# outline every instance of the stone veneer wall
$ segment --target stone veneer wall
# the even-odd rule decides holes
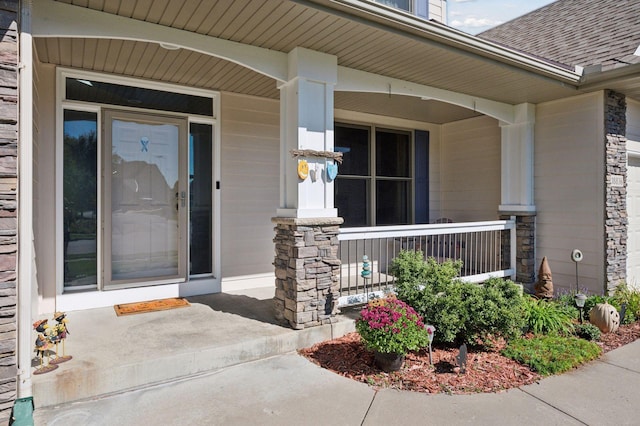
[[[535,275],[536,271],[535,266],[535,234],[536,214],[528,214],[524,215],[519,212],[516,216],[516,282],[523,284],[525,290],[531,293],[536,279]],[[503,251],[503,259],[508,263],[510,256],[509,247],[509,232],[503,232],[503,239],[502,243]],[[510,219],[511,215],[503,214],[500,217],[501,221]]]
[[[1,30],[0,49],[0,423],[4,425],[9,418],[16,396],[17,389],[16,332],[16,271],[17,249],[17,131],[18,121],[17,88],[18,67],[17,24],[18,0],[2,0],[0,4],[0,26]]]
[[[626,279],[627,237],[628,218],[627,213],[627,177],[626,118],[626,99],[624,95],[608,90],[605,94],[605,108],[604,112],[605,128],[605,163],[606,167],[605,176],[605,249],[606,291],[612,291],[622,281]]]
[[[289,324],[294,330],[331,323],[338,310],[340,260],[338,256],[339,241],[337,237],[343,218],[317,218],[313,219],[291,218],[273,218],[272,221],[276,224],[274,241],[276,253],[274,264],[276,279],[276,287],[274,300],[277,320]]]

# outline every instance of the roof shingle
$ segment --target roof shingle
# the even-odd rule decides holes
[[[577,65],[584,67],[592,65],[601,65],[603,70],[640,62],[640,57],[633,54],[640,45],[640,0],[559,0],[553,3],[479,34],[479,37],[532,55],[573,67]]]

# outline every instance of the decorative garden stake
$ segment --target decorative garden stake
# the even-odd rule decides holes
[[[57,323],[55,327],[57,333],[57,337],[55,341],[56,347],[56,358],[51,361],[51,363],[56,364],[62,363],[70,360],[73,356],[65,354],[65,343],[66,337],[70,334],[67,327],[68,320],[66,317],[66,313],[62,312],[56,312],[54,315],[54,319]],[[62,345],[62,356],[59,355],[58,349],[58,345],[61,341]]]
[[[577,307],[578,307],[579,311],[579,319],[580,323],[583,323],[583,310],[587,296],[581,293],[577,293],[579,294],[576,294],[574,299]]]
[[[459,354],[457,358],[458,365],[460,369],[460,373],[464,374],[466,373],[467,359],[467,348],[466,344],[462,344],[464,345],[460,346]]]
[[[49,327],[47,323],[48,320],[37,320],[33,325],[33,328],[39,333],[35,342],[35,350],[36,354],[40,359],[40,363],[33,373],[34,375],[47,373],[58,368],[58,366],[49,362],[51,343],[46,336],[47,331]],[[45,366],[44,362],[44,358],[45,352],[49,360]]]
[[[361,275],[364,281],[365,292],[365,296],[367,301],[369,300],[368,293],[368,288],[367,283],[371,276],[370,263],[367,255],[363,255],[363,260],[362,258],[363,263]]]
[[[426,329],[428,334],[428,349],[430,366],[431,364],[433,367],[432,352],[432,344],[434,336],[435,330],[436,330],[434,326],[432,325],[426,325]]]

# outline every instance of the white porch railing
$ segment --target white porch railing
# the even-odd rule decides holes
[[[471,282],[481,282],[491,277],[510,277],[515,280],[516,254],[516,233],[515,218],[508,220],[480,222],[444,223],[426,225],[388,226],[361,228],[342,228],[338,236],[340,242],[339,254],[342,264],[340,279],[340,306],[365,302],[373,295],[380,296],[393,287],[395,278],[389,274],[391,262],[401,250],[418,250],[423,252],[425,257],[432,257],[439,261],[450,259],[463,261],[460,279]],[[371,277],[366,282],[361,276],[363,255],[367,255],[371,265]]]

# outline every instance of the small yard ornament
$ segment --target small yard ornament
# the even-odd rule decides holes
[[[68,320],[66,317],[66,313],[62,312],[56,312],[54,315],[54,319],[57,323],[55,326],[56,333],[56,337],[54,341],[52,341],[56,346],[56,357],[50,361],[53,364],[57,364],[69,361],[73,357],[70,355],[65,355],[65,341],[68,335],[70,334],[67,326]],[[62,355],[60,355],[58,346],[62,342]]]
[[[461,375],[466,373],[467,361],[467,348],[466,344],[464,344],[460,347],[459,351],[459,355],[456,358]]]
[[[48,337],[52,335],[52,332],[48,331],[50,328],[47,323],[49,321],[45,319],[36,321],[33,325],[33,327],[38,333],[35,343],[35,350],[36,354],[40,359],[39,365],[35,370],[33,374],[37,375],[46,373],[54,370],[58,368],[58,366],[50,363],[50,349],[53,345]],[[44,357],[46,353],[48,361],[46,365],[44,363]]]
[[[620,316],[615,307],[607,303],[597,304],[589,311],[589,318],[591,323],[596,326],[604,333],[614,332],[618,329],[620,322]]]
[[[535,296],[540,299],[549,299],[553,298],[553,289],[552,274],[545,255],[542,260],[538,274],[538,279],[534,286],[535,292]]]
[[[436,330],[434,326],[432,325],[426,325],[426,329],[428,334],[428,347],[429,359],[430,365],[433,365],[432,352],[432,344],[434,336],[435,330]]]

